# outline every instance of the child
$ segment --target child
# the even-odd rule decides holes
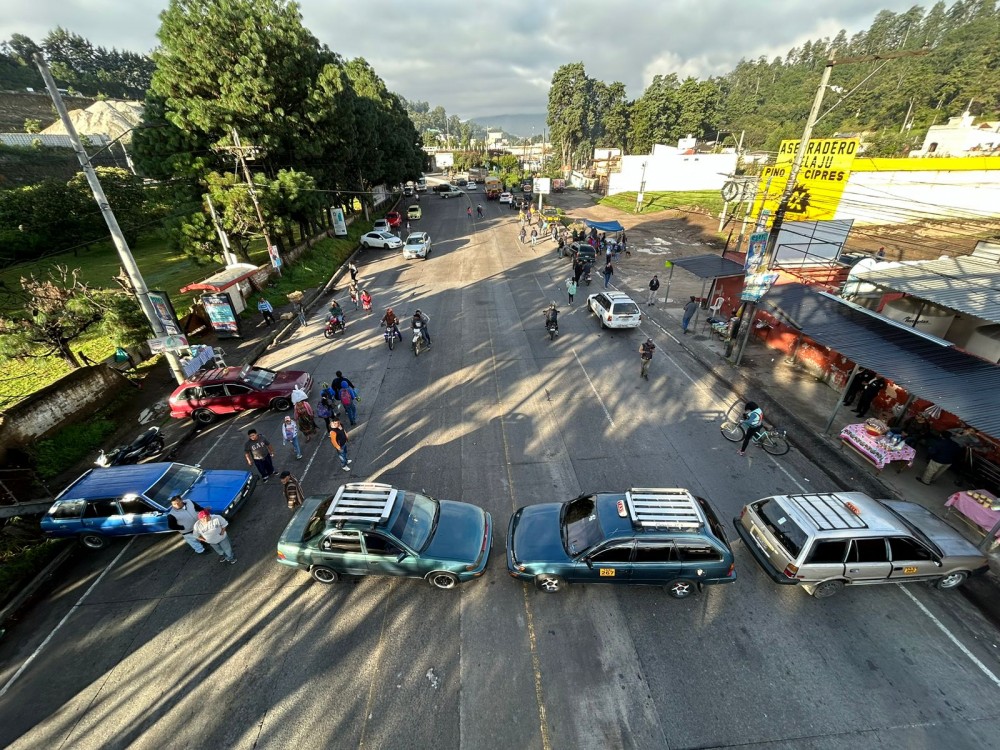
[[[358,287],[356,283],[352,281],[349,288],[350,300],[354,303],[356,311],[359,307],[359,300]]]
[[[363,308],[366,313],[370,313],[372,308],[372,298],[366,290],[362,290],[360,298]]]

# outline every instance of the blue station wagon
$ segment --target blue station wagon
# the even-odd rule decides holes
[[[169,531],[167,515],[172,497],[178,495],[227,518],[231,517],[256,487],[256,478],[250,472],[237,470],[207,470],[180,463],[150,463],[89,470],[59,494],[41,521],[41,530],[49,538],[77,537],[84,546],[97,550],[107,545],[110,538]]]
[[[721,522],[707,501],[682,488],[634,488],[623,493],[586,494],[564,503],[546,503],[522,507],[513,514],[509,524],[506,549],[508,573],[515,579],[533,582],[540,591],[557,592],[568,583],[596,583],[664,586],[671,597],[683,599],[706,585],[735,582],[734,557]]]

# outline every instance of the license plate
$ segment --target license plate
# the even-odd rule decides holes
[[[918,568],[915,566],[905,566],[902,571],[905,574],[914,574],[918,572]]]
[[[616,569],[610,568],[599,568],[599,577],[614,577],[616,574]]]

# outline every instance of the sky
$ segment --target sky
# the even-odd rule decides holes
[[[364,57],[391,89],[410,101],[425,101],[463,119],[473,117],[486,124],[491,116],[546,113],[549,82],[561,64],[583,61],[588,76],[608,83],[623,81],[631,98],[637,98],[656,74],[703,77],[727,72],[742,58],[775,57],[810,39],[834,36],[842,27],[851,35],[868,27],[879,10],[906,11],[915,0],[557,0],[508,0],[493,3],[446,0],[300,0],[304,25],[323,43],[346,58]],[[167,0],[4,0],[0,21],[0,40],[20,32],[39,42],[56,25],[85,37],[96,45],[147,53],[155,47],[160,14]]]

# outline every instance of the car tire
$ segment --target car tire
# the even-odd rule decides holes
[[[283,397],[280,397],[273,399],[270,405],[273,410],[280,412],[286,411],[290,409],[292,405],[290,399]]]
[[[957,571],[940,578],[934,583],[935,587],[941,590],[949,590],[960,587],[968,577],[968,573],[964,571]]]
[[[459,582],[457,576],[447,571],[436,571],[429,574],[426,579],[432,587],[445,590],[449,590],[455,588]]]
[[[566,584],[562,578],[558,576],[547,574],[542,574],[535,577],[535,585],[538,590],[547,593],[556,593],[562,591]]]
[[[310,574],[315,581],[328,585],[336,583],[340,581],[341,575],[336,571],[326,566],[318,565],[310,568]]]
[[[107,538],[99,534],[93,533],[82,533],[78,538],[81,545],[92,550],[99,550],[104,548],[108,545],[109,541]]]
[[[813,588],[812,595],[816,598],[827,598],[839,593],[844,589],[845,585],[844,581],[840,580],[828,580],[820,583]]]
[[[687,598],[697,591],[697,586],[696,582],[685,579],[676,579],[666,584],[666,591],[672,598],[679,599]]]
[[[158,454],[162,452],[165,447],[165,443],[162,438],[158,438],[151,442],[149,447],[152,454]]]
[[[200,409],[195,411],[192,415],[193,420],[199,424],[206,425],[213,423],[217,416],[211,411],[207,409]]]

